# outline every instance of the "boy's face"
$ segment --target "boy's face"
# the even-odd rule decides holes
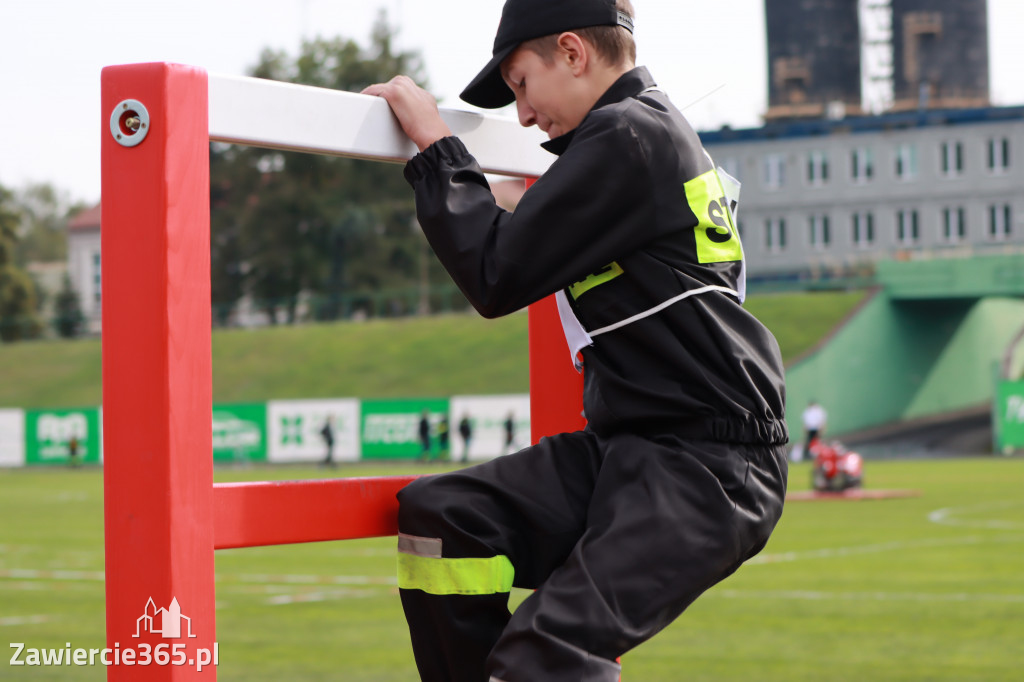
[[[532,49],[521,46],[503,62],[501,69],[503,78],[515,95],[518,114],[521,124],[526,127],[536,125],[552,139],[573,130],[581,123],[593,104],[581,90],[582,85],[562,51],[557,51],[548,62]]]

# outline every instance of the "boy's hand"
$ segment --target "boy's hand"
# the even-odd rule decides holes
[[[434,97],[418,86],[409,77],[400,75],[385,83],[370,85],[361,93],[381,97],[387,101],[407,136],[417,145],[418,149],[422,151],[439,139],[452,135],[451,131],[441,118]]]

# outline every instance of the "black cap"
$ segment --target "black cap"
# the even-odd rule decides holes
[[[526,41],[571,30],[599,26],[621,26],[633,33],[633,19],[615,8],[615,0],[507,0],[503,9],[492,52],[492,58],[459,96],[468,103],[483,108],[498,108],[513,102],[516,98],[501,76],[500,65],[520,44]]]

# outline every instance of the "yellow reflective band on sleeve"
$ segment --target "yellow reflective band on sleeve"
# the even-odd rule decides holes
[[[437,558],[420,556],[399,552],[398,557],[398,586],[402,589],[416,589],[433,595],[484,595],[510,592],[513,584],[514,570],[508,557],[501,555],[489,558]]]
[[[617,262],[613,262],[600,270],[573,284],[568,289],[574,300],[578,299],[582,294],[623,274],[624,272]]]
[[[741,261],[743,257],[742,247],[734,225],[731,212],[717,172],[713,169],[685,183],[684,187],[688,203],[698,220],[695,230],[697,256],[700,263],[712,263]]]

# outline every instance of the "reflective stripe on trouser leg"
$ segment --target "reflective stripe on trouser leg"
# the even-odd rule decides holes
[[[420,678],[423,682],[479,682],[485,678],[484,663],[508,619],[508,599],[513,579],[513,569],[507,557],[499,555],[488,559],[454,559],[441,557],[442,539],[399,534],[398,572],[399,592],[410,627],[410,634]]]
[[[513,584],[514,570],[510,560],[502,555],[486,558],[445,558],[441,556],[441,540],[437,538],[423,538],[400,533],[398,545],[398,585],[400,589],[413,589],[436,595],[484,595],[510,592]]]
[[[462,591],[471,583],[481,593],[489,586],[491,594],[432,594],[416,587],[399,589],[419,676],[423,682],[485,682],[491,674],[503,680],[503,671],[487,670],[485,662],[509,622],[509,570],[493,570],[504,563],[503,554],[515,565],[515,583],[530,589],[542,584],[554,567],[563,563],[585,527],[592,483],[600,468],[601,454],[591,433],[579,432],[543,440],[537,446],[465,469],[419,478],[398,492],[399,508],[398,523],[404,555],[425,558],[422,562],[402,556],[402,584],[438,590],[438,584],[457,582]],[[491,557],[490,572],[506,578],[492,579],[430,579],[434,587],[424,584],[434,565],[444,565],[443,558]],[[495,585],[507,591],[494,593]]]

